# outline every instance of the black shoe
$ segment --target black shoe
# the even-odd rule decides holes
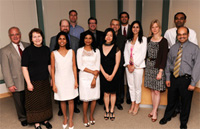
[[[58,116],[62,116],[63,115],[62,110],[59,110],[58,112]]]
[[[121,104],[116,104],[116,105],[119,110],[123,110],[123,108]]]
[[[47,129],[52,129],[52,125],[47,121],[46,123],[43,122],[42,124],[46,126]]]
[[[181,124],[180,129],[187,129],[187,125],[185,125]]]
[[[28,124],[27,125],[27,120],[23,121],[21,121],[21,125],[23,126],[27,126]]]
[[[172,119],[167,119],[163,118],[158,122],[162,125],[163,125],[167,123],[167,122],[171,120]]]
[[[80,113],[80,110],[76,107],[74,107],[74,113]]]
[[[129,99],[127,99],[126,102],[127,104],[131,104],[131,100]]]

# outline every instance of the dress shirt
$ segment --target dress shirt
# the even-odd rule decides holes
[[[145,60],[147,49],[147,38],[143,36],[142,39],[143,40],[141,44],[138,40],[138,37],[137,39],[134,46],[132,56],[133,54],[134,66],[137,68],[144,68],[145,66]],[[128,40],[125,46],[124,53],[125,64],[123,65],[125,66],[129,65],[130,60],[130,56],[131,50],[130,51],[131,46],[131,42],[132,41]]]
[[[126,35],[128,35],[128,24],[125,26],[121,26],[122,35],[124,35],[124,27],[126,31]]]
[[[19,50],[17,44],[16,44],[12,42],[12,44],[16,50],[19,56],[21,57],[21,54],[20,56]],[[19,44],[22,51],[24,50],[24,47],[21,42]]]
[[[181,63],[179,73],[180,76],[187,74],[191,75],[191,85],[194,86],[195,86],[199,79],[200,70],[195,68],[197,68],[200,67],[195,65],[198,65],[200,62],[200,60],[198,56],[199,54],[199,47],[193,43],[189,41],[185,41],[187,42],[183,43],[183,50],[181,59]],[[167,80],[169,81],[170,80],[170,76],[173,71],[175,64],[176,59],[179,47],[180,47],[181,43],[177,42],[176,44],[172,46],[168,54],[167,64],[165,69],[166,79]]]
[[[169,48],[176,43],[176,34],[177,28],[175,27],[170,29],[169,29],[165,32],[164,36],[168,41],[168,46]],[[197,41],[196,32],[193,30],[189,28],[188,27],[189,31],[189,41],[190,41],[195,44],[198,45]]]
[[[75,26],[74,28],[71,24],[70,26],[70,35],[77,37],[79,39],[80,39],[80,35],[83,31],[84,33],[84,31],[83,27],[79,26],[80,25],[75,25]]]

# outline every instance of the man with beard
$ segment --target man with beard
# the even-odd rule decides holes
[[[189,34],[189,29],[186,27],[179,27],[177,30],[177,40],[178,40],[171,48],[168,54],[167,64],[165,69],[166,79],[166,85],[168,88],[168,103],[165,112],[164,116],[159,122],[161,125],[165,124],[169,121],[170,121],[173,114],[175,110],[178,99],[179,101],[179,96],[181,97],[180,99],[182,104],[180,116],[180,121],[181,123],[180,128],[183,129],[187,129],[187,124],[189,117],[193,92],[195,88],[196,83],[199,81],[200,77],[199,68],[200,70],[200,51],[198,46],[188,40]]]
[[[124,57],[122,54],[120,64],[118,69],[118,73],[120,81],[117,91],[116,96],[116,105],[119,110],[123,110],[123,108],[121,104],[123,103],[124,99],[124,74],[125,68],[123,67],[124,61]],[[116,43],[117,45],[121,51],[121,53],[124,53],[124,50],[126,39],[123,35],[122,36],[120,32],[119,34],[120,24],[119,20],[115,19],[112,19],[110,23],[110,27],[115,31],[116,38],[117,36]]]
[[[68,35],[68,36],[70,43],[69,41],[70,48],[74,50],[75,54],[79,46],[79,39],[69,34],[70,28],[70,22],[66,19],[62,19],[59,24],[60,26],[60,31],[66,32]],[[56,43],[56,36],[52,36],[54,37],[51,37],[50,44],[50,51],[52,52],[54,50]],[[80,111],[77,107],[77,101],[75,98],[74,103],[74,111],[75,113],[79,113]],[[60,105],[60,102],[59,104],[59,108],[58,115],[61,116],[63,115]]]

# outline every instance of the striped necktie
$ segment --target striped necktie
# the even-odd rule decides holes
[[[176,79],[179,75],[180,68],[181,62],[182,52],[183,50],[182,49],[183,45],[181,45],[178,51],[176,61],[175,62],[173,74]]]

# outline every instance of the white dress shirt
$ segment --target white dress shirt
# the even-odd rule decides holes
[[[130,24],[125,25],[127,26],[121,26],[122,35],[124,35],[124,27],[126,31],[126,36],[128,32],[128,25]]]
[[[176,43],[176,34],[177,28],[175,27],[170,29],[169,29],[165,32],[164,37],[168,40],[168,44],[169,48]],[[189,28],[188,27],[189,31],[189,41],[197,45],[198,45],[197,41],[196,32],[193,30]]]
[[[141,44],[138,40],[138,39],[136,40],[133,50],[132,54],[133,58],[133,60],[135,68],[144,68],[145,66],[145,60],[147,49],[147,38],[143,36],[142,39],[143,40]],[[125,66],[129,65],[130,57],[131,49],[130,51],[131,45],[132,45],[130,40],[127,40],[127,42],[125,46],[124,53],[125,64],[123,65]]]
[[[19,50],[17,44],[16,44],[12,42],[12,44],[16,50],[19,56],[21,57],[20,52],[19,54]],[[24,50],[24,47],[22,43],[20,42],[19,44],[22,51]]]

